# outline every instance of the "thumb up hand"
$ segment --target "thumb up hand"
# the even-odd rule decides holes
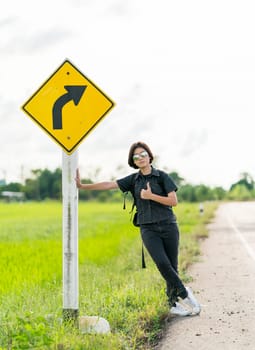
[[[150,184],[151,183],[147,182],[147,189],[142,189],[140,194],[142,199],[147,199],[147,200],[151,198],[152,193],[151,189]]]

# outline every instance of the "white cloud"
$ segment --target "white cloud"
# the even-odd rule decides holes
[[[81,166],[84,170],[99,166],[103,168],[100,176],[111,176],[120,164],[130,171],[126,164],[128,148],[133,141],[142,140],[148,143],[159,157],[158,165],[176,170],[188,181],[227,186],[238,179],[239,172],[246,171],[255,177],[252,152],[255,145],[252,129],[255,109],[253,101],[255,92],[254,43],[255,23],[253,17],[255,5],[252,1],[217,0],[211,3],[200,0],[179,2],[163,0],[158,3],[151,0],[120,2],[116,0],[98,1],[64,0],[37,2],[30,0],[18,1],[6,2],[5,12],[0,15],[1,84],[0,89],[0,137],[4,151],[0,153],[1,168],[6,170],[9,179],[20,178],[20,168],[55,167],[61,165],[61,149],[20,110],[21,106],[55,70],[67,57],[116,102],[116,106],[79,147]]]

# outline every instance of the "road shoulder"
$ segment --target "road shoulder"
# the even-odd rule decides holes
[[[189,273],[194,279],[190,285],[202,306],[201,316],[177,317],[168,318],[165,335],[155,350],[165,350],[176,349],[180,350],[191,349],[207,350],[214,349],[229,349],[233,350],[248,349],[254,349],[255,339],[254,329],[255,315],[254,285],[255,271],[254,261],[247,254],[233,230],[229,225],[224,213],[224,204],[222,204],[217,211],[214,222],[209,227],[209,237],[202,242],[201,249],[202,254],[199,261],[190,268]]]

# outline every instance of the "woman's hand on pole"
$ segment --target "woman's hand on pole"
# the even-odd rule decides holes
[[[82,184],[81,183],[79,169],[77,169],[76,172],[76,178],[75,179],[77,188],[80,188],[78,189],[82,188]]]

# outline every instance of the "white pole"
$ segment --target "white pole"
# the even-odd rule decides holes
[[[67,155],[63,150],[62,155],[62,187],[63,209],[63,285],[63,320],[78,325],[79,304],[78,277],[78,190],[75,182],[76,170],[78,166],[78,151],[76,151],[70,155]]]

